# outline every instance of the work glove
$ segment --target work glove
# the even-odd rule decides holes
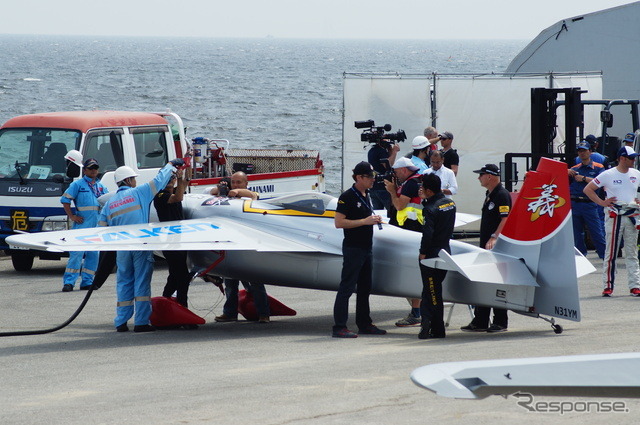
[[[179,168],[183,167],[185,164],[184,160],[180,158],[176,158],[170,161],[170,162],[174,167]]]

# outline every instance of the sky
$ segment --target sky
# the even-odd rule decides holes
[[[532,39],[541,31],[560,20],[633,2],[626,0],[350,0],[106,0],[4,0],[0,34],[44,34],[134,36],[180,36],[248,38],[350,38],[379,39]]]

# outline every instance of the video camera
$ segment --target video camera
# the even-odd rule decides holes
[[[361,135],[361,141],[371,143],[379,143],[388,150],[395,141],[403,141],[407,138],[404,131],[400,130],[394,133],[387,133],[393,128],[389,123],[381,127],[376,127],[374,120],[368,120],[364,121],[355,121],[354,126],[359,129],[365,128]]]

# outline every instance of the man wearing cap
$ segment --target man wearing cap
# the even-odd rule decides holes
[[[149,322],[151,311],[151,290],[150,285],[153,268],[153,251],[118,251],[116,259],[117,269],[116,285],[117,299],[116,317],[114,322],[117,332],[128,332],[127,321],[133,316],[135,307],[135,321],[134,332],[147,332],[156,330]],[[150,204],[158,191],[165,187],[178,167],[184,166],[184,161],[180,159],[174,159],[163,167],[152,181],[138,186],[136,179],[138,175],[133,169],[127,166],[122,166],[115,170],[114,176],[118,189],[102,209],[98,221],[99,226],[113,226],[148,223],[149,217]]]
[[[442,147],[441,151],[443,155],[443,165],[454,172],[454,175],[457,176],[458,169],[459,163],[459,156],[456,150],[451,147],[453,140],[453,134],[445,130],[440,136],[440,142]]]
[[[500,168],[494,164],[487,164],[480,169],[472,172],[479,174],[478,179],[482,187],[486,189],[486,197],[482,209],[480,228],[480,247],[489,250],[493,248],[505,224],[511,208],[511,197],[509,193],[502,185],[500,179]],[[473,320],[469,325],[461,327],[461,331],[474,332],[502,332],[507,330],[508,324],[507,310],[495,308],[493,310],[493,323],[489,326],[491,308],[487,307],[476,306]]]
[[[427,173],[432,173],[438,175],[441,181],[443,193],[448,196],[455,195],[458,189],[457,180],[454,171],[444,166],[444,157],[441,151],[434,151],[431,153],[430,160],[431,168],[427,169]]]
[[[635,134],[633,133],[628,133],[624,136],[626,137],[623,139],[624,146],[628,146],[634,149],[635,138]]]
[[[83,177],[71,183],[60,199],[63,207],[69,219],[73,223],[72,228],[76,229],[96,227],[100,209],[98,198],[109,191],[98,179],[99,165],[96,159],[90,158],[83,163]],[[99,251],[76,251],[70,252],[68,261],[63,278],[63,292],[69,292],[73,290],[77,277],[81,275],[80,290],[88,290],[92,285],[94,276],[97,268]],[[75,207],[75,212],[70,208],[73,200]]]
[[[604,155],[598,152],[597,153],[598,139],[592,134],[588,134],[585,138],[582,143],[586,143],[590,146],[591,156],[592,160],[603,165],[605,170],[609,168],[609,159]],[[575,164],[578,164],[582,161],[578,155],[575,159]]]
[[[417,136],[413,139],[412,144],[413,152],[411,158],[412,163],[418,168],[418,174],[424,174],[428,168],[425,161],[428,156],[430,150],[430,146],[429,142],[427,138],[423,136]]]
[[[572,205],[572,214],[574,238],[574,245],[583,255],[587,256],[587,250],[584,239],[584,228],[586,224],[589,231],[598,256],[602,259],[604,258],[605,243],[604,234],[604,225],[599,216],[599,206],[591,201],[583,192],[584,188],[597,176],[604,171],[604,166],[592,160],[590,147],[588,143],[582,142],[577,146],[578,156],[581,162],[568,170],[570,185],[570,193]]]
[[[638,154],[631,147],[623,146],[618,152],[618,165],[601,173],[586,185],[583,191],[593,202],[607,209],[605,221],[605,249],[603,271],[603,297],[610,297],[615,287],[616,258],[622,236],[625,241],[633,242],[637,241],[638,231],[638,196],[637,192],[640,181],[640,172],[633,167]],[[629,289],[632,296],[640,296],[640,271],[638,263],[638,251],[635,243],[625,243],[624,247]],[[599,188],[604,188],[607,198],[603,200],[599,198],[595,191]]]
[[[392,203],[392,207],[390,217],[390,224],[395,225],[404,229],[421,232],[424,221],[422,210],[421,199],[419,195],[419,190],[422,176],[418,171],[418,167],[414,165],[412,161],[404,157],[397,160],[393,166],[393,169],[399,186],[394,182],[385,180],[386,188],[390,195]],[[395,325],[400,327],[413,326],[418,326],[420,323],[420,299],[408,299],[411,306],[411,311],[406,317],[397,321]]]
[[[374,169],[368,162],[359,162],[353,170],[353,178],[355,183],[339,197],[334,220],[336,228],[342,228],[344,232],[344,238],[342,247],[343,257],[343,264],[341,278],[334,305],[334,324],[331,335],[336,338],[357,338],[358,334],[383,335],[387,333],[373,324],[370,315],[369,299],[372,282],[372,248],[373,226],[378,225],[382,222],[381,216],[375,214],[370,200],[369,193],[374,181]],[[357,334],[347,328],[349,297],[357,290],[356,311],[356,324],[359,330]]]

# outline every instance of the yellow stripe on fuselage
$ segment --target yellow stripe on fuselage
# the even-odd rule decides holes
[[[301,216],[316,217],[320,217],[335,218],[335,211],[329,210],[325,210],[324,214],[316,214],[290,209],[273,209],[255,208],[251,206],[252,201],[246,199],[243,204],[243,212],[249,213],[266,214],[289,216]]]

